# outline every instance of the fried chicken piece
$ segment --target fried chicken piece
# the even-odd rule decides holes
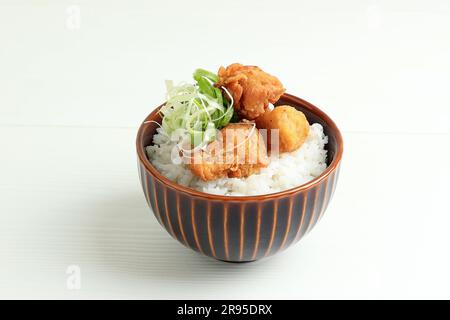
[[[262,167],[266,167],[269,163],[269,159],[266,151],[264,142],[258,130],[253,123],[232,123],[221,130],[216,139],[207,146],[205,150],[200,150],[195,152],[188,165],[193,174],[205,181],[213,180],[225,177],[232,177],[236,178],[247,177],[254,173],[258,172]]]
[[[280,81],[275,77],[265,72],[256,66],[245,66],[238,63],[234,63],[225,68],[221,66],[218,72],[219,80],[216,87],[224,86],[233,96],[234,104],[234,108],[238,113],[242,117],[249,120],[255,119],[266,111],[269,103],[275,103],[285,91],[285,89]]]
[[[310,126],[304,114],[293,107],[285,105],[276,107],[271,111],[268,111],[256,119],[257,128],[262,129],[267,129],[267,141],[270,141],[272,145],[277,142],[270,139],[275,139],[276,135],[271,129],[279,129],[278,133],[278,142],[279,152],[290,152],[299,148],[305,141],[308,135]],[[270,144],[268,144],[268,148],[270,148]]]

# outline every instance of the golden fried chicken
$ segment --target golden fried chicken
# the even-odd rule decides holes
[[[219,87],[223,86],[230,92],[233,97],[234,103],[234,107],[240,116],[246,119],[251,120],[255,119],[266,111],[269,103],[276,103],[285,90],[281,82],[275,77],[265,72],[256,66],[245,66],[238,63],[234,63],[227,67],[220,67],[218,72],[219,78],[217,85]]]
[[[273,146],[277,141],[270,141],[276,139],[277,134],[268,129],[278,129],[278,143],[279,152],[290,152],[299,148],[305,141],[308,135],[310,126],[304,114],[293,107],[285,105],[276,107],[271,111],[268,111],[256,119],[257,128],[262,129],[267,129],[267,139]],[[268,144],[268,148],[270,148],[270,144]]]
[[[234,178],[247,177],[265,167],[269,164],[269,159],[265,147],[264,142],[258,130],[253,123],[232,123],[221,130],[216,139],[207,146],[205,150],[196,151],[190,160],[189,167],[193,174],[205,181],[213,180],[225,177]]]

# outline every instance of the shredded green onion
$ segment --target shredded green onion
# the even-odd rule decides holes
[[[227,125],[233,117],[233,101],[231,95],[224,89],[231,101],[224,98],[220,89],[213,85],[219,80],[217,75],[206,70],[198,69],[192,75],[197,84],[189,84],[183,83],[175,87],[172,81],[166,81],[167,93],[167,102],[160,110],[162,117],[162,121],[161,126],[166,133],[173,136],[175,140],[183,135],[189,135],[191,143],[194,147],[203,146],[215,139],[216,131]]]

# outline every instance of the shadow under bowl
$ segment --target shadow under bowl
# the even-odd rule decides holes
[[[341,134],[334,122],[321,110],[304,100],[289,94],[284,94],[275,105],[290,105],[303,112],[310,123],[321,123],[328,138],[327,151],[327,167],[321,175],[305,184],[281,192],[255,196],[224,196],[205,193],[179,185],[171,181],[156,170],[147,157],[145,147],[152,144],[152,140],[158,126],[153,121],[160,123],[161,118],[157,111],[161,106],[154,110],[144,121],[137,134],[138,165],[141,183],[147,201],[159,222],[171,236],[186,246],[205,255],[228,262],[247,262],[273,255],[297,242],[316,225],[323,215],[333,195],[338,178],[343,149],[343,142]]]

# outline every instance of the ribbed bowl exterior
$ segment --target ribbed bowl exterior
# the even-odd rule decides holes
[[[151,164],[146,155],[145,146],[152,144],[152,138],[161,120],[156,108],[146,119],[139,129],[137,140],[138,166],[141,183],[147,201],[158,221],[170,235],[186,246],[205,255],[221,260],[232,262],[243,262],[252,261],[275,254],[297,242],[314,227],[323,215],[333,195],[338,178],[343,148],[342,137],[334,122],[322,111],[308,102],[292,95],[284,94],[276,105],[288,104],[303,112],[310,123],[321,123],[328,138],[327,151],[327,168],[320,176],[304,185],[275,194],[249,197],[230,197],[207,194],[177,185],[160,174]]]
[[[233,262],[241,262],[252,261],[272,255],[290,246],[298,241],[316,225],[323,215],[334,192],[339,172],[339,168],[312,188],[299,192],[261,201],[217,201],[181,192],[161,182],[148,172],[143,165],[139,164],[140,177],[142,186],[147,202],[152,209],[158,221],[167,231],[174,238],[186,246],[205,255],[221,260]]]

